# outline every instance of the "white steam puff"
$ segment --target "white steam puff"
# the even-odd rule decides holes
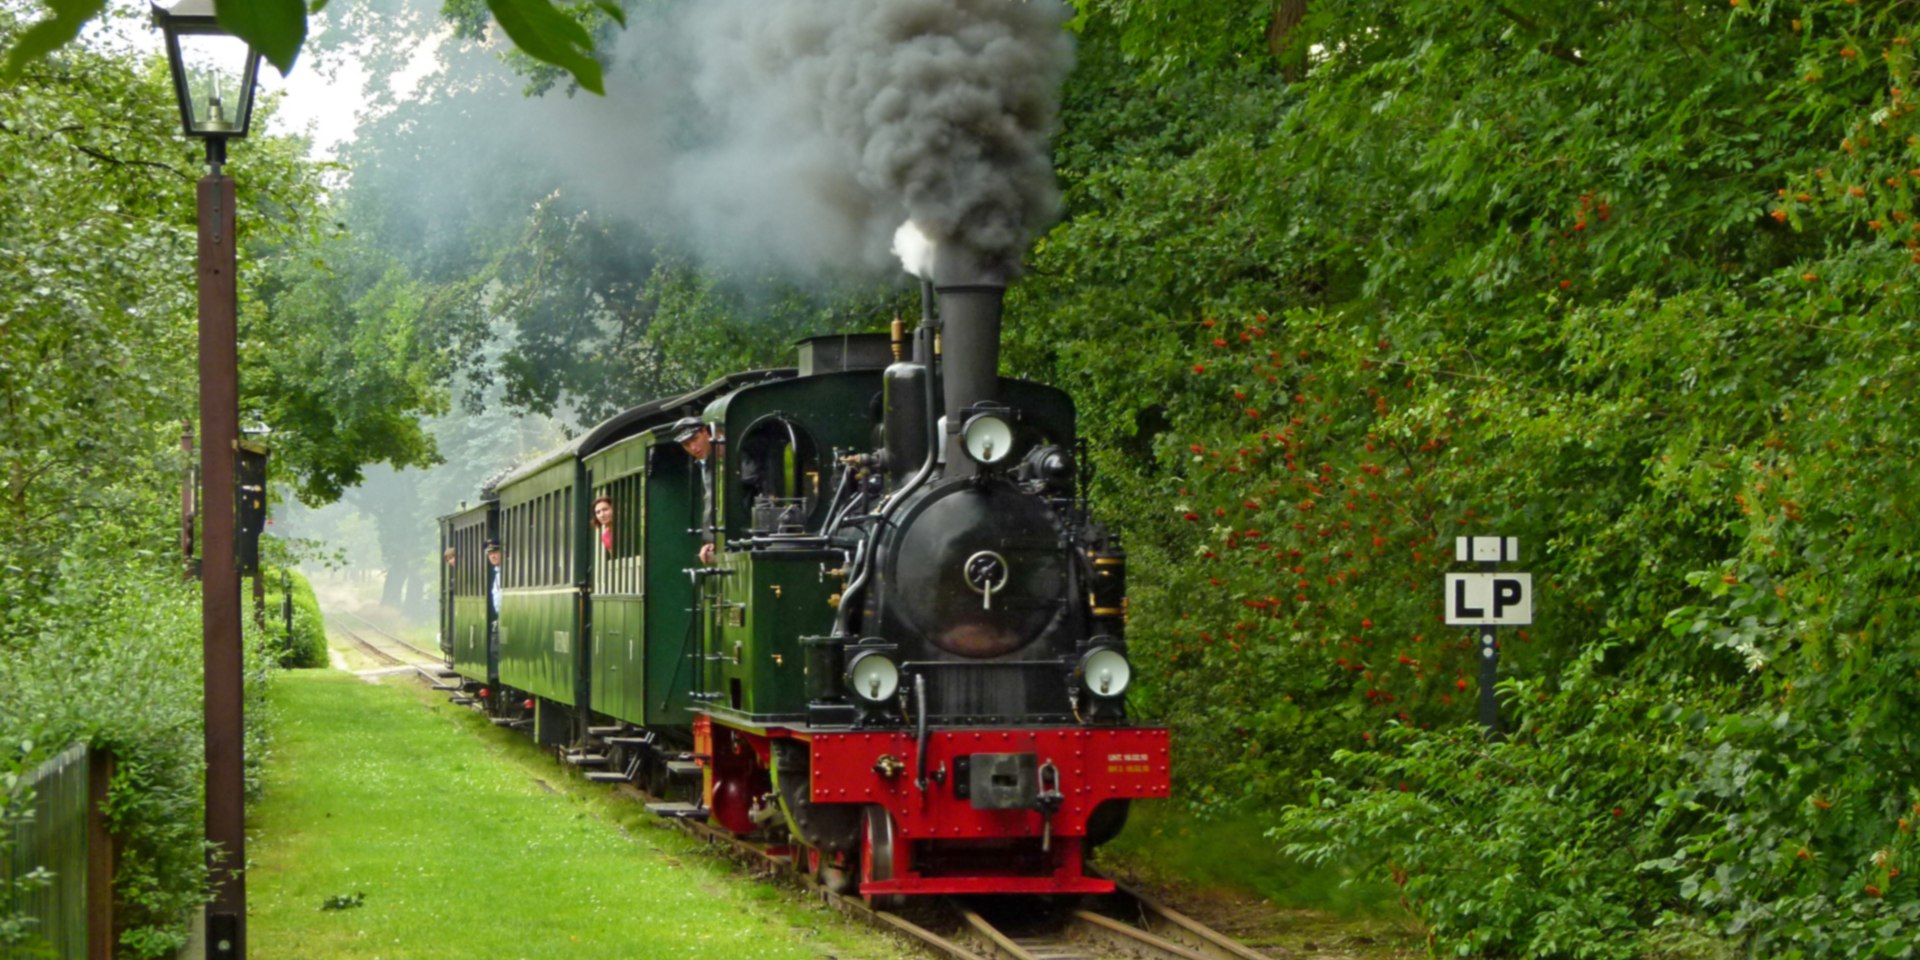
[[[1059,89],[1072,63],[1072,43],[1063,27],[1071,12],[1061,0],[704,0],[636,14],[611,50],[607,97],[541,98],[527,127],[490,117],[500,131],[540,130],[536,150],[601,209],[628,216],[657,234],[671,231],[692,239],[704,255],[725,263],[761,262],[800,271],[891,268],[892,233],[903,220],[913,221],[939,249],[943,281],[1010,278],[1035,233],[1055,217],[1058,201],[1048,143],[1057,123]]]
[[[929,280],[934,280],[935,244],[910,220],[901,224],[894,234],[892,252],[899,260],[905,271],[919,278]]]

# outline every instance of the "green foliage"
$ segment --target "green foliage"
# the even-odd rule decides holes
[[[1139,709],[1175,726],[1177,783],[1199,811],[1267,811],[1290,854],[1395,881],[1442,951],[1499,956],[1910,955],[1920,923],[1912,834],[1919,798],[1914,483],[1916,137],[1911,26],[1888,5],[1736,3],[1487,6],[1325,1],[1299,24],[1312,62],[1295,83],[1244,34],[1201,36],[1230,5],[1127,2],[1088,7],[1059,148],[1068,215],[1039,245],[1014,304],[1009,359],[1074,390],[1096,445],[1097,491],[1130,534]],[[1534,628],[1503,632],[1501,692],[1510,739],[1488,746],[1471,723],[1473,637],[1440,624],[1439,581],[1457,534],[1516,535],[1539,590]]]
[[[243,367],[249,392],[259,396],[258,417],[275,428],[270,440],[275,461],[295,465],[291,484],[300,499],[311,504],[331,502],[364,479],[365,465],[384,462],[398,468],[431,466],[440,457],[420,418],[446,410],[444,378],[449,365],[430,335],[440,303],[392,262],[344,237],[331,236],[293,246],[263,258],[261,298],[267,309],[251,314],[243,331]]]
[[[22,875],[14,876],[11,868],[0,874],[0,948],[5,948],[7,958],[18,957],[27,960],[51,956],[52,950],[40,928],[39,919],[15,907],[24,896],[51,883],[53,877],[44,866],[36,866]],[[16,759],[0,763],[0,863],[10,864],[16,843],[16,831],[32,821],[33,790],[26,784],[26,778],[33,768]]]
[[[487,0],[488,7],[501,27],[520,50],[537,60],[559,66],[571,74],[580,86],[594,93],[605,95],[600,65],[592,56],[594,46],[593,37],[586,27],[548,0]],[[619,9],[608,4],[590,7],[596,10]]]
[[[107,0],[46,0],[51,15],[21,31],[8,48],[4,67],[0,67],[0,77],[10,81],[18,78],[27,64],[48,54],[73,40],[89,20],[99,16],[106,7]]]
[[[312,587],[304,575],[284,568],[265,567],[264,572],[266,590],[264,608],[266,626],[257,644],[272,651],[277,666],[288,669],[325,667],[328,663],[325,623]],[[292,637],[288,638],[283,605],[287,594],[281,590],[283,574],[291,584],[292,606]]]
[[[226,3],[216,7],[216,17],[221,28],[246,41],[284,75],[291,71],[307,35],[307,10],[305,0],[251,0],[245,3]]]
[[[179,582],[177,555],[182,422],[196,409],[194,302],[195,196],[200,150],[179,137],[165,68],[158,60],[71,46],[31,63],[0,94],[0,171],[9,199],[0,210],[0,618],[0,763],[28,763],[77,739],[114,752],[122,762],[112,789],[113,828],[122,845],[117,887],[125,956],[168,955],[183,939],[185,917],[202,901],[207,870],[201,842],[200,629],[197,591]],[[298,140],[260,134],[235,151],[227,168],[238,183],[244,421],[274,424],[275,476],[322,497],[369,460],[424,463],[433,451],[412,416],[441,403],[425,351],[406,351],[406,318],[359,328],[369,362],[322,385],[292,375],[293,363],[346,368],[333,351],[347,330],[312,322],[303,265],[327,254],[321,173]],[[254,720],[268,660],[250,647],[247,676]],[[247,731],[250,776],[264,759],[258,725]],[[0,6],[0,36],[19,32],[13,6]],[[271,130],[270,104],[263,104],[263,130]]]
[[[154,548],[171,537],[165,515],[177,502],[179,424],[196,408],[194,275],[196,148],[178,136],[164,69],[159,63],[68,47],[0,94],[0,173],[15,201],[0,208],[0,440],[0,558],[20,571],[0,582],[0,620],[43,588],[73,525],[113,527],[124,543]],[[414,345],[410,316],[387,299],[368,298],[362,313],[340,310],[315,290],[347,255],[315,235],[326,221],[319,166],[303,158],[303,141],[259,135],[231,157],[240,205],[243,422],[274,425],[274,475],[314,499],[332,498],[365,462],[430,463],[434,452],[414,418],[443,404],[431,354]],[[15,25],[0,9],[0,35]]]
[[[587,19],[624,25],[624,10],[609,0],[558,7],[550,0],[485,0],[486,7],[521,51],[533,59],[560,68],[572,76],[577,84],[597,94],[604,94],[599,63],[593,58],[594,38],[581,21]],[[218,7],[217,15],[221,28],[246,41],[285,74],[291,71],[307,38],[309,10],[304,0],[250,0]],[[7,54],[0,78],[17,80],[31,63],[46,57],[73,41],[88,22],[100,17],[107,8],[107,0],[41,0],[50,15],[26,28],[4,45]],[[311,0],[311,13],[319,13],[328,0]],[[448,2],[450,16],[471,5]]]
[[[73,552],[62,558],[56,589],[29,610],[15,611],[0,638],[0,741],[8,745],[0,756],[9,769],[27,769],[71,742],[82,741],[116,756],[117,770],[109,790],[108,815],[119,853],[115,889],[124,956],[167,956],[184,942],[186,918],[201,903],[206,871],[202,828],[201,638],[198,589],[179,583],[176,571],[149,560],[132,564]],[[264,757],[264,692],[269,660],[250,644],[245,667],[247,716],[246,758],[248,783],[256,786]]]

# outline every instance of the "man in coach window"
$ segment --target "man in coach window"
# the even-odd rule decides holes
[[[703,496],[699,524],[702,544],[697,557],[702,565],[713,565],[715,556],[714,531],[715,462],[713,454],[716,443],[724,443],[724,439],[716,441],[710,428],[697,417],[689,416],[675,422],[669,429],[672,438],[691,457],[701,464],[700,473],[703,485]]]

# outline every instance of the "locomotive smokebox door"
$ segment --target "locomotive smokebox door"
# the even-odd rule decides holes
[[[235,554],[237,571],[241,576],[257,576],[259,571],[259,541],[265,525],[268,448],[255,442],[244,440],[237,443],[234,471],[235,497],[237,517]]]
[[[1028,809],[1034,808],[1038,794],[1038,766],[1036,754],[976,754],[955,759],[956,793],[969,799],[972,807],[985,810]]]

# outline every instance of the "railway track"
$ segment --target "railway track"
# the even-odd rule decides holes
[[[1078,899],[1068,907],[1028,898],[930,898],[902,911],[875,909],[859,897],[833,893],[808,874],[789,847],[744,839],[701,821],[676,819],[677,826],[795,881],[839,910],[902,934],[935,954],[955,960],[1284,960],[1292,954],[1280,949],[1256,950],[1121,883],[1111,895]],[[631,784],[619,784],[615,791],[640,802],[658,799]]]
[[[1259,952],[1122,884],[1115,893],[1076,904],[1035,911],[1028,903],[1009,908],[1007,901],[955,902],[948,906],[958,911],[965,925],[960,937],[962,944],[975,948],[969,955],[988,960],[1104,960],[1108,958],[1147,958],[1170,960],[1275,960],[1286,955]],[[958,960],[960,954],[947,952]]]
[[[439,684],[444,663],[438,654],[426,651],[377,627],[364,619],[352,614],[338,613],[330,616],[328,626],[355,647],[376,661],[388,665],[370,672],[381,673],[398,673],[410,670],[433,685]],[[349,617],[360,622],[362,628],[378,637],[377,641],[342,623],[339,617]]]
[[[443,655],[438,651],[426,649],[384,630],[365,618],[355,614],[341,611],[330,616],[350,618],[360,623],[365,631],[376,635],[390,647],[399,647],[416,655],[436,663],[443,662]]]
[[[1030,898],[928,898],[898,911],[875,908],[859,897],[833,893],[811,876],[790,847],[740,838],[702,821],[676,818],[671,821],[687,832],[728,849],[733,855],[797,884],[836,909],[907,937],[934,955],[957,960],[1284,960],[1292,954],[1276,947],[1257,951],[1121,883],[1114,893],[1061,904]],[[642,803],[660,799],[629,783],[619,783],[615,792]],[[434,686],[440,684],[433,670],[421,666],[419,676]]]

